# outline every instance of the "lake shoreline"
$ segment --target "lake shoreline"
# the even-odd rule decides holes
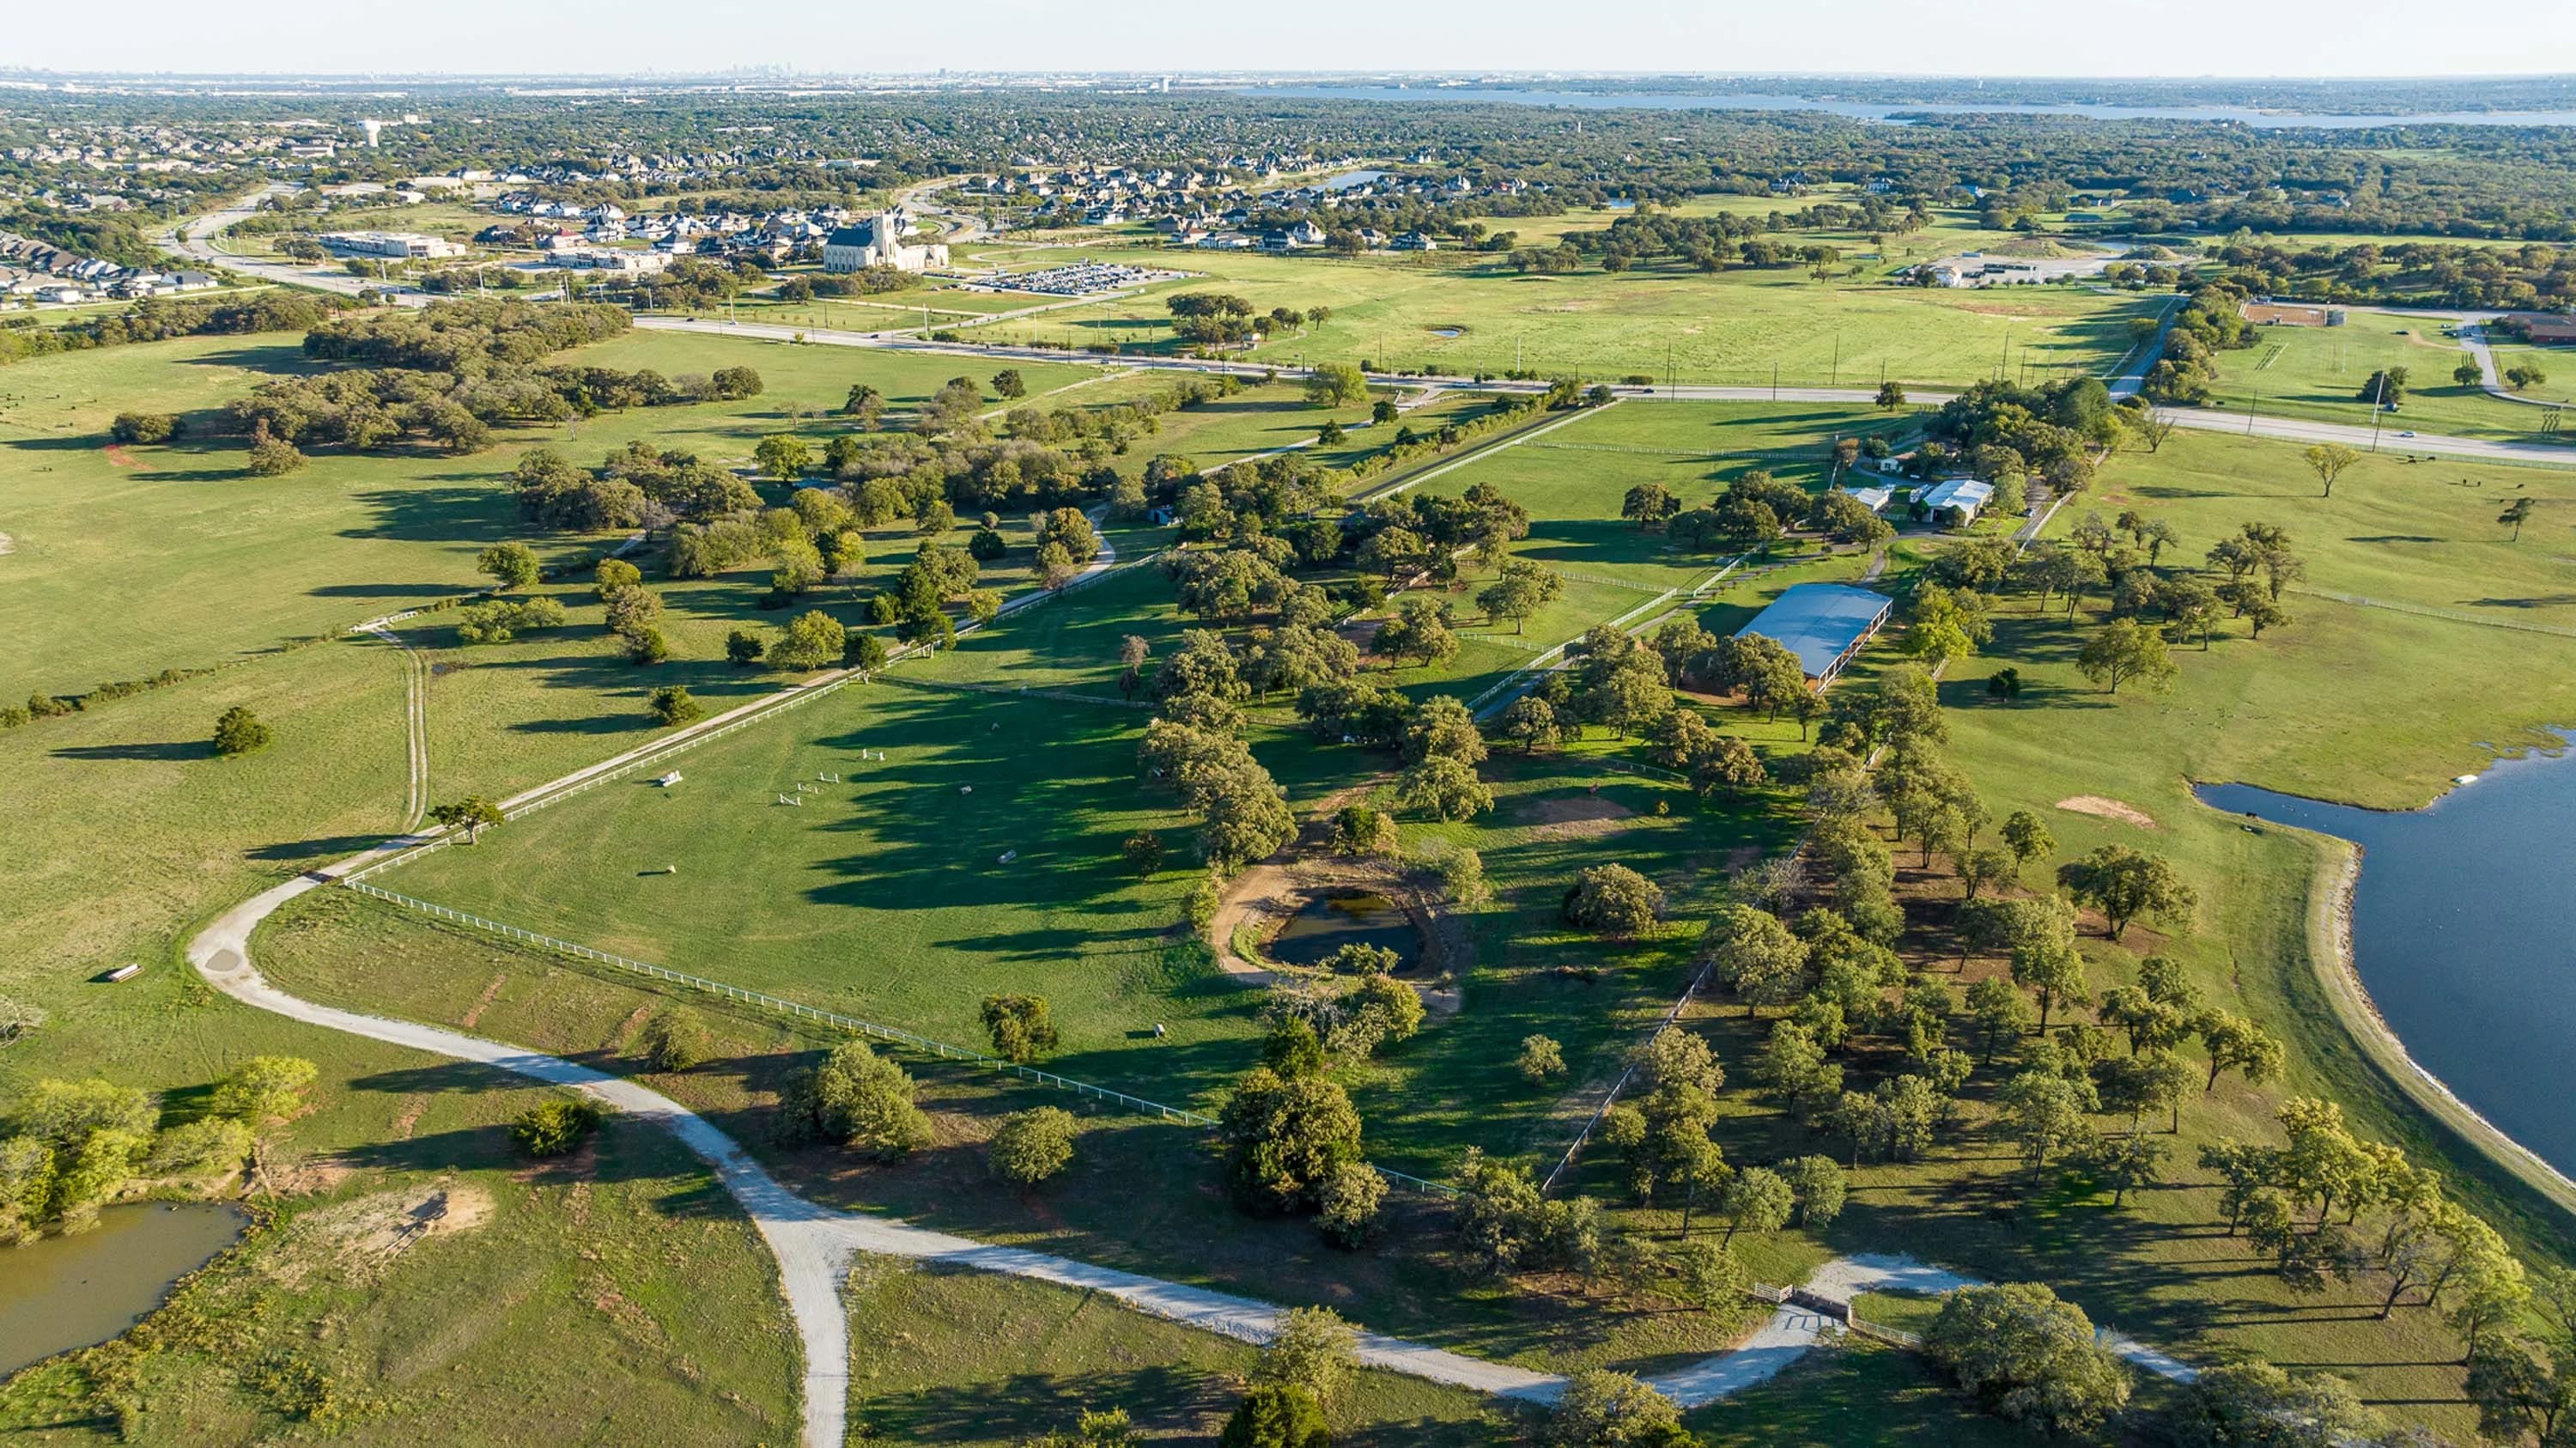
[[[2353,909],[2364,851],[2360,845],[2340,837],[2266,821],[2274,827],[2293,830],[2323,844],[2310,886],[2308,950],[2313,974],[2336,1018],[2372,1065],[2412,1103],[2475,1152],[2571,1216],[2576,1218],[2576,1182],[2493,1124],[2414,1057],[2386,1021],[2359,975],[2353,942]]]

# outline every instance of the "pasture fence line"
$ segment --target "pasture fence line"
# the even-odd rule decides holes
[[[830,679],[773,696],[740,717],[708,729],[672,739],[657,746],[648,745],[632,758],[557,789],[548,789],[502,811],[505,820],[515,820],[605,784],[625,779],[646,768],[661,765],[704,743],[721,738],[872,676],[850,669]],[[338,878],[351,885],[460,842],[460,832],[453,828]]]
[[[1648,593],[1664,593],[1669,591],[1662,585],[1642,583],[1635,580],[1594,573],[1560,569],[1557,574],[1563,578]]]
[[[1052,1087],[1116,1103],[1136,1111],[1195,1126],[1214,1127],[1219,1123],[1210,1115],[1160,1103],[878,1023],[634,959],[393,892],[353,878],[342,882],[352,890],[403,908],[525,944],[748,1005],[845,1033],[886,1041],[936,1057],[992,1068]]]
[[[1202,1129],[1215,1129],[1220,1123],[1213,1115],[1162,1103],[909,1031],[609,952],[394,892],[350,875],[337,882],[356,892],[415,912],[531,946],[721,998],[845,1034],[880,1040],[934,1057],[1003,1072],[1033,1083],[1114,1104],[1130,1111]],[[1459,1195],[1454,1187],[1379,1166],[1382,1177],[1427,1195],[1449,1198]]]
[[[1920,1350],[1924,1340],[1919,1334],[1867,1321],[1855,1313],[1844,1319],[1845,1326],[1854,1333],[1908,1350]]]
[[[915,689],[980,693],[1004,697],[1022,697],[1133,709],[1152,709],[1154,701],[1121,698],[1047,687],[972,681],[897,678],[889,675],[884,682]]]
[[[2403,613],[2499,629],[2563,637],[2576,637],[2576,629],[2483,616],[2465,611],[2405,601],[2328,590],[2292,587],[2289,592],[2355,606]]]
[[[625,778],[649,766],[664,763],[686,751],[832,693],[849,684],[881,678],[889,682],[916,682],[845,668],[817,682],[793,686],[742,707],[738,717],[663,741],[642,746],[627,761],[582,777],[559,788],[542,786],[502,812],[505,820],[516,819],[609,782]],[[1166,550],[1157,549],[1140,557],[1087,571],[1057,590],[1025,593],[1010,600],[995,617],[1004,619],[1059,595],[1085,588],[1114,574],[1152,562]],[[357,882],[457,843],[457,830],[451,828],[341,877],[344,883]],[[930,652],[925,644],[914,643],[890,651],[886,667]],[[956,631],[960,637],[985,627],[984,621],[970,621]]]

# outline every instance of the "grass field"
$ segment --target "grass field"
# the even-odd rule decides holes
[[[2468,356],[2437,318],[2394,315],[2352,308],[2343,327],[2318,328],[2277,325],[2260,328],[2253,348],[2217,354],[2221,374],[2214,404],[2242,412],[2249,402],[2262,414],[2308,418],[2364,427],[2371,425],[2371,408],[2361,394],[2374,372],[2387,367],[2406,367],[2409,381],[2401,407],[2380,417],[2386,447],[2403,448],[2396,436],[2402,430],[2529,441],[2542,427],[2544,409],[2491,397],[2476,385],[2460,386],[2451,374]],[[2552,383],[2533,389],[2533,397],[2564,399],[2567,385]],[[2500,352],[2498,368],[2512,365]]]
[[[1874,385],[1883,376],[1920,384],[1964,384],[2006,368],[2101,370],[2129,348],[2128,319],[2152,314],[2156,299],[2057,287],[2013,289],[2010,294],[1902,287],[1867,278],[1812,282],[1801,268],[1728,271],[1709,276],[1660,262],[1617,274],[1517,275],[1490,256],[1459,253],[1357,259],[1122,248],[1113,242],[1045,256],[1185,267],[1196,275],[1135,296],[976,329],[977,338],[1149,344],[1170,338],[1165,298],[1174,291],[1223,289],[1246,297],[1257,309],[1330,307],[1330,321],[1274,340],[1255,355],[1284,365],[1364,358],[1377,367],[1499,373],[1514,367],[1602,378],[1634,373],[1701,383],[1761,384],[1777,374],[1784,384]],[[1972,239],[1927,233],[1909,240],[1930,257]]]
[[[2256,643],[2235,626],[2211,650],[2178,649],[2183,681],[2174,695],[2111,698],[2076,676],[2072,655],[2098,617],[2002,606],[1994,646],[1952,668],[1944,687],[1955,758],[1996,814],[2027,807],[2045,817],[2064,859],[2109,842],[2169,855],[2201,892],[2199,927],[2167,936],[2140,929],[2120,947],[2087,935],[2096,989],[2130,979],[2136,956],[2152,951],[2183,960],[2210,998],[2267,1023],[2291,1044],[2288,1080],[2262,1093],[2228,1083],[2186,1107],[2167,1182],[2117,1210],[2080,1178],[2034,1197],[2012,1189],[2010,1144],[1976,1132],[1915,1164],[1869,1168],[1829,1242],[1848,1251],[1893,1245],[1982,1276],[2047,1280],[2101,1321],[2192,1358],[2238,1349],[2351,1374],[2367,1400],[2448,1434],[2465,1433],[2456,1337],[2427,1311],[2403,1308],[2383,1323],[2369,1282],[2295,1297],[2223,1234],[2207,1175],[2191,1164],[2195,1144],[2212,1138],[2271,1139],[2270,1108],[2283,1092],[2340,1098],[2360,1129],[2443,1165],[2455,1186],[2535,1254],[2563,1261],[2570,1240],[2566,1219],[2429,1121],[2362,1057],[2316,985],[2308,925],[2315,845],[2284,832],[2249,833],[2191,801],[2192,781],[2240,780],[2383,807],[2419,805],[2451,774],[2482,767],[2490,743],[2512,748],[2568,715],[2576,639],[2337,602],[2305,592],[2290,599],[2294,621]],[[2558,616],[2537,586],[2562,567],[2541,549],[2514,549],[2457,487],[2389,457],[2359,465],[2327,500],[2299,484],[2295,446],[2209,437],[2119,458],[2056,525],[2063,532],[2089,509],[2139,508],[2178,527],[2187,557],[2248,518],[2284,525],[2309,563],[2308,589],[2367,594],[2530,626]],[[1921,875],[1909,850],[1899,884],[1920,934],[1910,957],[1939,974],[1958,971],[1957,953],[1936,943],[1958,887],[1942,871]],[[1735,1158],[1814,1148],[1807,1132],[1732,1089],[1723,1139]],[[1751,1052],[1763,1027],[1712,1001],[1693,1014],[1730,1062]],[[2490,484],[2563,497],[2571,479],[2530,470],[2493,469]],[[2083,794],[2110,798],[2144,812],[2151,829],[2061,807]],[[2001,663],[2020,669],[2026,686],[2017,704],[1990,701],[1981,679]],[[2501,672],[2530,682],[2506,699],[2478,682]],[[1586,1179],[1608,1191],[1602,1163]]]
[[[338,1158],[313,1176],[331,1185],[280,1203],[276,1219],[190,1284],[163,1318],[181,1344],[132,1355],[141,1410],[126,1433],[91,1400],[83,1363],[124,1355],[117,1346],[32,1368],[0,1387],[0,1432],[32,1444],[252,1445],[323,1434],[353,1444],[509,1442],[605,1434],[629,1441],[791,1442],[798,1419],[797,1359],[766,1249],[700,1165],[657,1127],[614,1121],[581,1157],[557,1169],[529,1170],[506,1141],[506,1119],[542,1097],[440,1062],[379,1049],[378,1069],[347,1084],[371,1109]],[[446,1228],[390,1251],[386,1224],[443,1191]]]
[[[93,1075],[188,1096],[250,1055],[303,1055],[321,1068],[313,1107],[269,1147],[285,1228],[253,1239],[200,1280],[189,1299],[224,1325],[213,1346],[152,1351],[137,1363],[144,1409],[130,1442],[244,1444],[298,1432],[272,1395],[241,1385],[244,1370],[316,1369],[352,1416],[343,1435],[359,1442],[504,1441],[596,1423],[641,1439],[667,1432],[703,1441],[782,1441],[794,1424],[794,1365],[767,1255],[705,1173],[659,1130],[618,1125],[568,1173],[526,1173],[504,1141],[503,1123],[539,1098],[508,1079],[289,1022],[215,996],[178,961],[179,942],[214,910],[394,827],[402,800],[401,670],[382,645],[334,644],[256,661],[94,711],[0,734],[0,792],[13,826],[0,834],[0,993],[46,1008],[52,1020],[0,1057],[0,1089],[12,1096],[41,1077]],[[489,1202],[482,1226],[428,1240],[380,1272],[362,1269],[339,1228],[300,1236],[298,1221],[336,1222],[393,1192],[412,1203],[442,1184]],[[36,1367],[0,1390],[0,1430],[28,1442],[114,1442],[114,1419],[97,1416],[80,1372],[60,1365]],[[275,734],[266,751],[220,762],[205,742],[215,713],[237,703],[255,709]],[[146,966],[139,979],[108,986],[99,974],[129,960]]]
[[[1057,1069],[1167,1100],[1187,1099],[1248,1062],[1248,1013],[1162,937],[1188,879],[1179,870],[1140,883],[1120,867],[1118,842],[1139,828],[1177,830],[1178,816],[1132,783],[1142,714],[883,686],[843,692],[803,710],[790,726],[748,730],[688,755],[682,788],[616,784],[527,818],[473,848],[442,851],[388,879],[394,889],[963,1044],[981,1037],[977,1004],[986,993],[1049,994],[1067,1039]],[[775,797],[823,773],[842,775],[801,808],[778,805]],[[1171,1040],[1141,1049],[1158,1020],[1170,1024]],[[886,763],[860,763],[860,748],[887,753]]]
[[[307,468],[275,479],[247,477],[236,438],[106,451],[104,431],[113,414],[140,398],[198,421],[269,374],[303,369],[292,337],[196,339],[34,359],[0,373],[0,529],[10,540],[0,571],[0,630],[18,643],[0,657],[0,698],[36,690],[70,692],[168,667],[203,666],[295,636],[329,632],[402,607],[456,595],[482,583],[473,559],[489,543],[517,537],[555,556],[595,552],[600,541],[540,536],[519,520],[508,473],[525,448],[551,446],[586,464],[638,437],[742,466],[761,436],[792,430],[819,442],[843,427],[823,418],[858,380],[876,384],[897,410],[912,406],[962,371],[982,381],[989,371],[955,359],[637,333],[567,356],[619,368],[657,367],[672,375],[743,363],[761,370],[768,390],[745,402],[637,410],[564,426],[504,430],[495,449],[462,458],[408,450],[373,456],[318,454]],[[1097,375],[1078,365],[1026,364],[1020,369],[1035,393]]]
[[[1990,1277],[2048,1280],[2104,1322],[2199,1359],[2233,1347],[2347,1372],[2392,1412],[2461,1435],[2457,1338],[2419,1308],[2379,1323],[2368,1283],[2294,1298],[2222,1233],[2190,1148],[2217,1135],[2266,1138],[2282,1090],[2333,1094],[2365,1130],[2433,1159],[2532,1253],[2565,1258],[2567,1223],[2434,1126],[2360,1055],[2313,978],[2310,841],[2209,816],[2187,787],[2223,779],[2395,808],[2576,716],[2576,596],[2565,585],[2575,474],[2370,457],[2322,498],[2292,444],[2189,434],[2114,459],[2053,526],[2133,508],[2174,524],[2187,560],[2249,519],[2286,526],[2308,567],[2279,630],[2179,649],[2179,692],[2104,696],[2072,664],[2097,615],[2000,604],[1994,645],[1948,673],[1951,752],[1995,811],[2040,811],[2067,857],[2115,840],[2169,854],[2202,891],[2197,929],[2115,946],[2087,936],[2097,987],[2123,981],[2146,948],[2183,959],[2206,993],[2290,1039],[2290,1079],[2264,1093],[2229,1083],[2186,1110],[2171,1179],[2116,1212],[2082,1180],[2022,1201],[2001,1188],[2010,1147],[1974,1128],[1915,1163],[1865,1167],[1842,1222],[1736,1242],[1761,1278],[1791,1281],[1835,1250],[1904,1250]],[[48,1007],[54,1023],[0,1058],[0,1085],[89,1070],[184,1089],[263,1049],[315,1057],[325,1085],[280,1152],[311,1175],[279,1232],[206,1280],[261,1354],[285,1353],[384,1399],[342,1432],[364,1442],[553,1432],[501,1410],[530,1396],[639,1438],[779,1441],[794,1418],[792,1358],[763,1255],[701,1172],[660,1135],[619,1124],[568,1174],[516,1169],[498,1125],[535,1096],[487,1076],[246,1012],[191,981],[175,947],[211,910],[392,830],[403,800],[402,669],[372,641],[258,656],[207,677],[0,735],[0,990]],[[611,784],[384,877],[389,888],[971,1045],[985,992],[1045,993],[1067,1038],[1054,1068],[1162,1100],[1204,1105],[1255,1057],[1256,1001],[1171,931],[1188,868],[1140,881],[1117,864],[1125,834],[1152,827],[1186,859],[1185,822],[1134,777],[1144,710],[935,687],[1034,684],[1114,701],[1117,639],[1135,631],[1167,658],[1183,626],[1160,572],[1143,566],[1015,617],[946,654],[689,753],[678,789]],[[31,461],[0,484],[1,572],[36,562],[0,606],[51,688],[236,653],[469,585],[472,548],[514,531],[504,474],[528,435],[474,459],[324,459],[285,480],[183,479],[191,449],[135,449],[138,469],[107,462],[96,433],[127,384],[83,355],[9,368],[6,444]],[[1437,1177],[1470,1145],[1550,1160],[1687,971],[1698,919],[1723,898],[1725,872],[1785,843],[1797,825],[1786,796],[1702,807],[1597,733],[1552,755],[1487,762],[1500,808],[1470,825],[1403,824],[1407,845],[1479,848],[1499,899],[1474,917],[1460,1010],[1372,1063],[1343,1067],[1377,1161]],[[1281,1300],[1328,1302],[1371,1326],[1532,1365],[1659,1369],[1722,1346],[1742,1324],[1552,1281],[1519,1292],[1468,1275],[1410,1201],[1386,1247],[1345,1255],[1299,1224],[1238,1214],[1196,1132],[1087,1107],[1077,1168],[1040,1192],[998,1190],[981,1149],[999,1114],[1057,1096],[983,1071],[915,1059],[935,1142],[895,1167],[767,1144],[775,1087],[824,1041],[721,1010],[710,1064],[654,1082],[709,1114],[816,1200]],[[993,1443],[1064,1424],[1084,1401],[1123,1402],[1163,1438],[1199,1435],[1231,1399],[1241,1348],[1029,1284],[871,1264],[852,1288],[861,1420],[902,1441]],[[1428,479],[1441,492],[1490,480],[1532,511],[1523,553],[1582,576],[1522,636],[1475,638],[1448,667],[1388,671],[1410,693],[1475,693],[1563,639],[1716,567],[1616,518],[1626,487],[1661,480],[1690,504],[1757,463],[1813,487],[1832,436],[1909,425],[1855,408],[1626,403]],[[564,630],[471,650],[433,613],[404,633],[430,654],[432,795],[509,792],[642,738],[644,688],[684,681],[716,708],[781,681],[715,661],[766,580],[744,575],[665,588],[679,661],[649,672],[619,663],[576,587]],[[656,995],[613,977],[336,892],[317,892],[262,933],[262,963],[291,990],[636,1071],[632,1034]],[[587,354],[622,367],[759,366],[770,390],[750,403],[596,418],[561,445],[583,459],[636,435],[732,461],[772,430],[836,431],[813,416],[863,376],[904,404],[964,368],[955,360],[635,334]],[[2000,1436],[1903,1354],[1855,1346],[1692,1420],[1714,1442],[1988,1441]],[[314,1269],[292,1222],[451,1177],[493,1199],[487,1226],[425,1245],[378,1280]],[[254,1441],[296,1433],[215,1354],[156,1355],[143,1441]],[[1297,440],[1323,419],[1281,386],[1166,421],[1128,460],[1176,450],[1209,462]],[[1481,1442],[1480,1404],[1412,1383],[1372,1379],[1336,1415],[1346,1442]],[[1636,945],[1604,946],[1557,923],[1568,877],[1616,861],[1665,885],[1676,924]],[[1292,734],[1272,709],[1251,737],[1299,811],[1385,789],[1388,760]],[[238,339],[119,352],[204,408],[238,392],[283,349]],[[0,1389],[0,1423],[42,1442],[102,1435],[60,1366]],[[1828,1148],[1736,1082],[1719,1131],[1734,1162]],[[1696,605],[1723,632],[1792,581],[1857,576],[1863,557],[1807,553]],[[1940,973],[1953,880],[1905,851],[1911,958]],[[1689,1014],[1739,1079],[1765,1022],[1705,1000]],[[270,721],[270,749],[224,763],[204,743],[216,712],[238,701]],[[1034,392],[1102,402],[1143,381],[1071,366],[1023,368]],[[1570,1081],[1535,1091],[1508,1060],[1532,1030],[1564,1042]],[[1803,748],[1799,729],[1714,709],[1770,755]],[[2089,793],[2145,811],[2152,830],[2059,807]],[[1592,1153],[1573,1186],[1621,1199],[1614,1162]],[[2027,681],[2017,704],[1991,701],[1982,678],[2007,662]],[[2493,517],[2523,497],[2543,505],[2518,542]],[[914,539],[871,539],[871,576],[899,563]],[[1889,588],[1942,544],[1909,534]],[[792,809],[775,797],[820,773],[841,775]],[[1916,1326],[1922,1303],[1870,1302],[1879,1316]],[[1671,1213],[1621,1208],[1619,1221],[1664,1231]],[[94,977],[129,959],[148,972],[120,988]],[[269,513],[225,535],[248,497]],[[1130,559],[1160,540],[1114,531]]]
[[[1304,1221],[1245,1216],[1224,1195],[1206,1135],[972,1068],[905,1053],[935,1131],[932,1145],[893,1165],[865,1165],[832,1148],[782,1149],[772,1143],[773,1096],[787,1071],[813,1060],[830,1038],[801,1033],[774,1017],[744,1017],[701,999],[714,1031],[710,1061],[688,1072],[649,1080],[724,1127],[804,1196],[846,1209],[891,1213],[908,1221],[1288,1303],[1330,1305],[1358,1322],[1481,1355],[1558,1369],[1611,1363],[1647,1372],[1721,1348],[1750,1320],[1601,1297],[1565,1283],[1523,1292],[1475,1275],[1446,1252],[1437,1215],[1402,1193],[1390,1200],[1391,1229],[1383,1245],[1354,1254],[1327,1247]],[[436,1022],[474,1017],[476,1033],[578,1058],[602,1069],[640,1073],[647,1065],[627,1052],[636,1021],[662,999],[628,976],[533,951],[342,892],[318,892],[294,903],[264,930],[257,945],[265,968],[299,992]],[[1083,1122],[1074,1164],[1064,1177],[1030,1193],[996,1186],[982,1148],[1003,1113],[1039,1104],[1068,1106]],[[1756,1270],[1777,1280],[1806,1270],[1824,1255],[1797,1233],[1738,1244]]]
[[[847,1289],[854,1318],[883,1327],[856,1335],[852,1359],[853,1420],[862,1435],[909,1443],[1009,1448],[1045,1431],[1069,1428],[1085,1408],[1124,1408],[1147,1442],[1208,1442],[1240,1399],[1257,1353],[1248,1346],[1148,1317],[1059,1286],[862,1258]],[[1382,1372],[1357,1375],[1329,1411],[1335,1444],[1464,1446],[1489,1443],[1508,1412],[1475,1395]]]

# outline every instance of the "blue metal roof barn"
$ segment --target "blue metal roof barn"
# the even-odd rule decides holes
[[[1737,632],[1738,637],[1757,633],[1783,645],[1798,657],[1807,676],[1819,686],[1831,680],[1870,637],[1882,626],[1892,608],[1892,599],[1875,591],[1841,584],[1809,583],[1792,586]]]

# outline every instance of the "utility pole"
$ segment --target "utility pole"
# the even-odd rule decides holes
[[[1775,357],[1772,381],[1772,400],[1776,403],[1779,399],[1779,365]]]
[[[2380,419],[2384,401],[2387,382],[2384,368],[2378,376],[2372,403],[2372,434],[2371,451],[2375,454],[2379,447]]]
[[[1839,363],[1839,332],[1834,333],[1832,369],[1829,375],[1829,386],[1838,385]]]

